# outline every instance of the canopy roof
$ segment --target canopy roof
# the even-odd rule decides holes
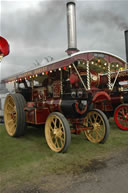
[[[123,71],[127,66],[126,61],[125,61],[121,58],[117,56],[110,53],[104,52],[105,51],[100,51],[94,50],[96,51],[84,51],[75,53],[70,56],[64,58],[56,61],[53,61],[43,66],[37,67],[39,68],[34,68],[30,70],[20,73],[19,73],[15,75],[2,80],[2,82],[9,83],[7,82],[18,81],[26,78],[29,79],[35,76],[35,77],[39,75],[40,74],[48,74],[48,72],[53,72],[51,71],[63,68],[68,67],[74,62],[78,60],[84,60],[85,62],[87,61],[94,62],[92,61],[96,62],[98,59],[114,65],[117,65],[122,68]]]

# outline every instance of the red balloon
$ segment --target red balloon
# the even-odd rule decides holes
[[[5,56],[9,54],[9,45],[6,39],[0,36],[0,54],[3,54]]]

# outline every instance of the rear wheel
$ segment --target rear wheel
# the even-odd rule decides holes
[[[20,94],[10,94],[6,97],[4,107],[4,117],[5,127],[8,134],[13,137],[18,137],[24,134],[25,128],[25,115],[24,108],[26,104],[24,97]]]
[[[56,152],[60,152],[62,153],[66,152],[70,144],[71,140],[71,134],[69,124],[67,120],[61,113],[57,112],[52,112],[48,117],[45,124],[45,137],[48,145],[52,150]]]
[[[122,130],[128,130],[128,104],[122,104],[118,106],[115,110],[114,115],[114,119],[117,126]]]
[[[109,133],[109,123],[106,116],[101,110],[96,109],[89,111],[84,120],[84,125],[90,129],[85,130],[85,134],[88,140],[94,143],[105,143],[106,139],[107,140]]]

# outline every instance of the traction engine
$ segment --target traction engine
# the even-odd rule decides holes
[[[122,112],[126,115],[120,120],[128,120],[127,109],[126,111],[127,105],[116,107],[123,102],[127,102],[127,91],[122,90],[121,80],[127,80],[126,62],[122,59],[107,52],[96,51],[78,52],[76,41],[76,37],[75,2],[68,2],[67,5],[68,39],[68,49],[65,51],[68,53],[68,57],[57,61],[53,61],[44,66],[42,66],[8,78],[3,80],[4,83],[14,82],[15,94],[9,94],[6,98],[4,108],[4,116],[5,126],[8,134],[13,137],[19,137],[24,134],[27,126],[32,125],[36,126],[41,125],[45,125],[45,137],[48,145],[54,152],[66,152],[71,142],[71,133],[79,134],[83,131],[89,141],[96,143],[105,143],[109,134],[109,123],[107,118],[108,114],[112,116],[115,109],[115,117],[121,117]]]

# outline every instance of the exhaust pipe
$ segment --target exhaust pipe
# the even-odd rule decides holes
[[[76,13],[75,2],[71,1],[67,3],[67,26],[68,42],[68,49],[65,51],[69,54],[67,55],[70,55],[74,53],[80,51],[77,48],[77,43],[76,28]]]
[[[124,35],[125,33],[125,44],[126,56],[126,61],[128,65],[128,30],[125,30]]]

